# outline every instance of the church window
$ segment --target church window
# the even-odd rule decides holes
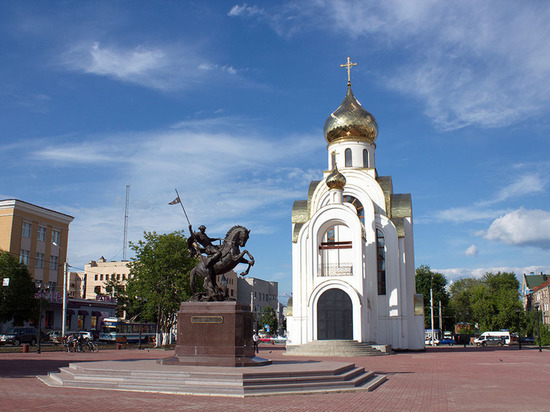
[[[331,169],[334,169],[336,165],[336,153],[333,151],[331,154]]]
[[[351,167],[352,165],[352,153],[350,148],[346,148],[348,149],[345,149],[345,166],[347,167]]]
[[[350,203],[356,208],[357,214],[363,224],[365,224],[365,217],[364,208],[360,201],[356,198],[352,196],[348,195],[347,195],[343,197],[344,202]]]
[[[327,243],[334,243],[335,241],[335,233],[334,226],[333,226],[329,228],[327,232]]]
[[[376,233],[377,259],[377,266],[378,288],[378,295],[386,295],[386,282],[385,259],[385,242],[383,232],[377,228]]]
[[[368,152],[365,148],[363,151],[363,167],[369,167],[368,156]]]

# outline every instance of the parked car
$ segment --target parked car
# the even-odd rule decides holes
[[[522,343],[529,344],[534,344],[535,342],[535,341],[534,337],[522,337],[521,340]]]
[[[453,346],[455,343],[454,339],[450,338],[444,338],[439,341],[440,346],[441,345],[446,345]]]
[[[35,345],[37,341],[38,330],[35,327],[29,326],[25,327],[15,327],[11,328],[4,334],[0,336],[0,344],[5,344],[10,343],[13,345],[19,345],[22,343],[30,343],[31,345]],[[44,340],[44,336],[42,336],[42,340]]]
[[[425,341],[425,345],[428,346],[432,346],[432,340],[430,339],[426,339]],[[436,347],[438,345],[440,341],[437,339],[436,338],[433,342]]]
[[[278,336],[273,338],[273,342],[277,344],[286,343],[287,341],[287,337],[278,335],[280,336]]]
[[[474,341],[477,346],[503,346],[505,343],[505,339],[504,337],[496,336],[488,336],[484,337],[480,337]]]

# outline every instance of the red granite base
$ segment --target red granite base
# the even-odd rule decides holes
[[[178,332],[175,356],[158,361],[163,364],[168,365],[217,366],[235,367],[240,366],[258,366],[270,364],[269,360],[255,356],[252,337],[253,323],[253,317],[248,305],[244,305],[234,301],[226,301],[222,302],[182,302],[177,317]]]

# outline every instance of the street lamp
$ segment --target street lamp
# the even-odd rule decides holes
[[[520,314],[521,310],[518,308],[516,309],[517,319],[517,328],[518,338],[519,350],[521,350],[522,349],[521,344],[521,340],[520,321]]]
[[[540,352],[542,352],[541,337],[541,318],[542,312],[541,310],[541,315],[538,314],[539,310],[542,309],[540,303],[536,302],[535,307],[537,311],[537,317],[538,331],[539,351]]]
[[[36,353],[39,354],[41,353],[41,348],[42,328],[42,305],[43,293],[44,289],[49,290],[55,285],[55,282],[49,282],[45,286],[42,280],[34,280],[39,290],[39,313],[38,324],[37,349]]]

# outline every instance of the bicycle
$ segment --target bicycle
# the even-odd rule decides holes
[[[92,341],[88,339],[86,339],[82,344],[81,348],[83,352],[98,352],[99,350],[99,348],[97,344],[96,344]]]

